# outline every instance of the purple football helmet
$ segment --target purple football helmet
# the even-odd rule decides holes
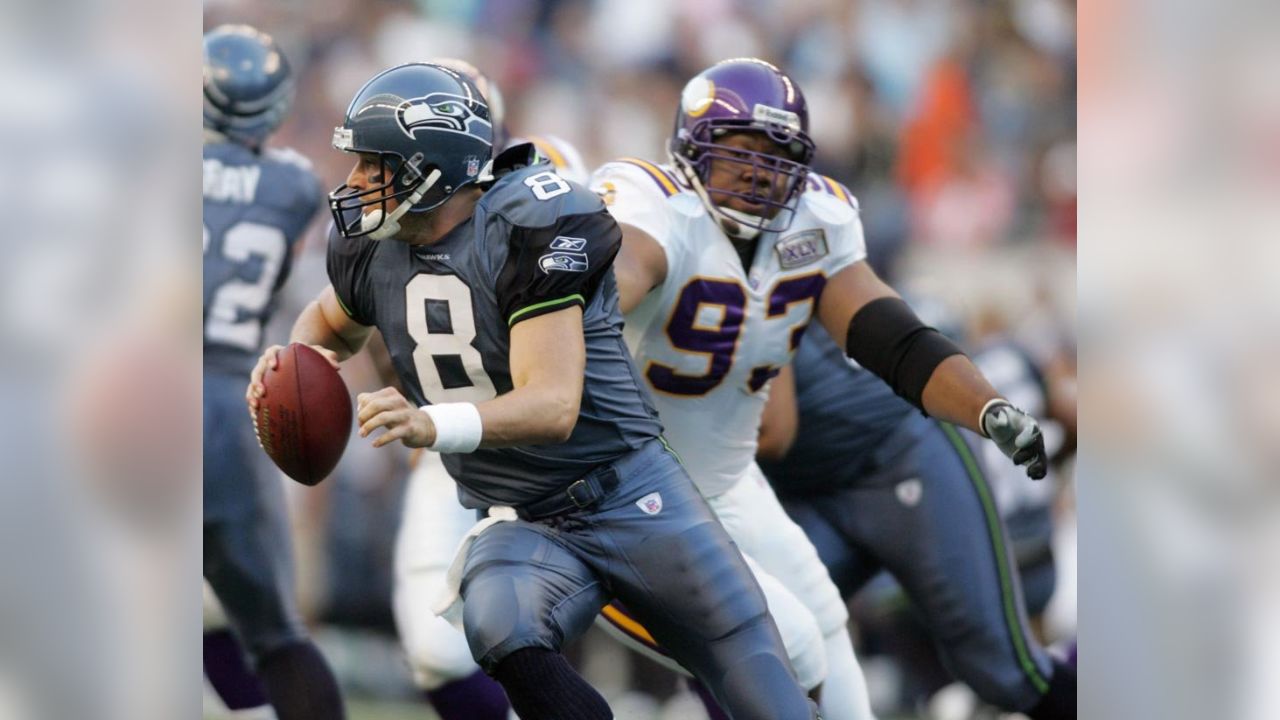
[[[800,195],[803,191],[816,146],[809,137],[807,104],[799,87],[790,77],[768,62],[753,58],[723,60],[694,77],[683,90],[669,151],[675,164],[725,230],[738,238],[752,238],[762,231],[782,231],[790,227]],[[707,187],[713,161],[739,164],[753,173],[749,191],[737,191]],[[781,154],[756,152],[724,145],[719,140],[730,133],[761,132],[781,148]],[[737,197],[766,209],[761,215],[751,214],[724,206],[726,199]]]

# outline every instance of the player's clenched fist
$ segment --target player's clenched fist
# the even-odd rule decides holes
[[[415,448],[428,447],[434,443],[436,435],[434,424],[429,416],[411,403],[395,388],[388,387],[372,393],[362,393],[357,396],[357,421],[360,427],[359,435],[365,437],[381,426],[388,430],[373,441],[373,447],[380,447],[396,440],[401,440],[405,446]]]
[[[1029,478],[1040,480],[1046,475],[1048,461],[1044,441],[1038,424],[1034,418],[1004,400],[996,400],[988,404],[982,415],[981,422],[983,430],[1016,465],[1025,466]]]

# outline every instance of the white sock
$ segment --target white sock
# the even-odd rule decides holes
[[[866,682],[861,667],[854,654],[848,630],[842,627],[838,632],[825,636],[824,641],[827,659],[828,672],[821,690],[821,706],[824,720],[875,720],[871,710]]]

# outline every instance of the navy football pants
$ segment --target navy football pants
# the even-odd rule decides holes
[[[782,497],[785,509],[807,533],[844,597],[849,597],[881,569],[889,570],[921,612],[948,669],[986,701],[1006,710],[1021,711],[1032,707],[1047,690],[1052,664],[1028,629],[1021,587],[1002,523],[972,447],[977,438],[945,424],[913,414],[878,452],[887,460],[869,475],[857,479],[857,485],[818,495]]]
[[[618,598],[672,655],[708,686],[735,719],[801,720],[813,717],[812,707],[796,680],[761,590],[737,549],[677,461],[655,440],[614,463],[621,484],[596,507],[551,520],[499,522],[482,533],[470,550],[463,575],[464,625],[474,659],[489,673],[508,654],[526,646],[557,650],[583,633],[608,601]],[[653,494],[660,496],[660,509],[654,512]]]
[[[244,398],[247,377],[206,372],[204,379],[204,494],[203,573],[225,610],[231,625],[255,662],[280,647],[307,639],[294,600],[289,528],[282,484],[277,474],[258,472],[262,452],[256,442]]]

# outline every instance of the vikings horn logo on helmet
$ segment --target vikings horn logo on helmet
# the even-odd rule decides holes
[[[403,133],[412,138],[417,131],[423,128],[470,135],[479,139],[491,135],[491,124],[487,118],[477,113],[473,107],[487,110],[483,104],[478,104],[476,99],[444,93],[434,93],[424,97],[405,100],[397,109],[397,118]],[[487,131],[483,134],[478,134],[481,128]]]

